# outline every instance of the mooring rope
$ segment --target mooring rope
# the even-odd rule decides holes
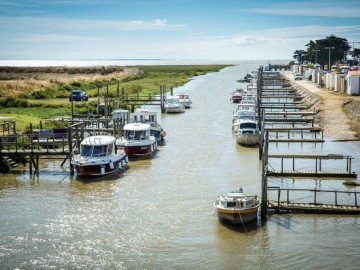
[[[241,215],[240,210],[238,210],[241,221],[243,226],[246,233],[247,235],[248,233],[248,232],[246,228]]]
[[[61,184],[63,180],[64,181],[68,176],[70,176],[72,172],[73,172],[75,167],[73,167],[69,173],[69,175],[65,175],[64,179],[63,177],[62,180],[57,183],[60,184]]]

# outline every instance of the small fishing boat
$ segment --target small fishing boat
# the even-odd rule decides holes
[[[116,110],[111,113],[112,117],[112,120],[120,121],[119,122],[120,125],[124,125],[130,122],[130,112],[129,110],[119,109],[120,110]]]
[[[236,142],[241,145],[250,146],[258,145],[260,141],[261,137],[261,133],[256,120],[246,119],[245,119],[238,122],[237,121],[238,127],[233,129],[238,129],[235,133],[236,137]]]
[[[115,144],[116,138],[112,136],[100,135],[102,136],[91,136],[86,138],[81,142],[80,147],[80,153],[74,153],[71,160],[71,163],[74,167],[76,173],[78,177],[82,177],[101,176],[110,174],[124,168],[128,162],[128,157],[126,153],[121,149],[117,149]]]
[[[244,94],[245,96],[247,92],[248,91],[241,88],[239,88],[235,90],[232,94],[232,95],[231,99],[233,103],[238,103],[242,101]]]
[[[158,143],[162,143],[164,139],[164,138],[167,134],[163,129],[161,125],[157,122],[157,112],[139,108],[132,114],[131,119],[133,123],[142,123],[149,124],[150,126],[150,134],[155,137]]]
[[[250,74],[246,74],[243,78],[244,79],[238,79],[237,82],[244,83],[250,83],[253,78],[254,77]]]
[[[175,96],[179,97],[180,103],[186,108],[191,108],[192,101],[190,99],[188,94],[178,94]]]
[[[150,134],[150,125],[142,123],[128,123],[123,127],[124,135],[120,138],[116,140],[116,146],[125,151],[128,156],[140,157],[151,156],[157,149],[157,142],[155,137]]]
[[[217,213],[219,221],[232,224],[233,225],[241,225],[252,222],[257,220],[257,215],[258,209],[260,205],[260,198],[256,195],[249,196],[245,196],[241,187],[240,187],[233,191],[232,191],[226,195],[220,194],[222,195],[218,196],[214,204],[215,209]]]
[[[183,104],[180,103],[180,101],[179,97],[175,96],[170,96],[166,98],[164,107],[166,113],[181,113],[185,112],[185,108]]]

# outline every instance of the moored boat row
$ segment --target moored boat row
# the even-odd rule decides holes
[[[122,128],[123,135],[118,139],[112,136],[104,135],[90,136],[85,138],[80,145],[80,151],[73,153],[71,163],[74,167],[75,172],[78,177],[95,177],[108,175],[121,170],[125,168],[129,160],[129,157],[152,157],[167,134],[157,121],[157,113],[146,109],[140,108],[131,114],[128,110],[117,110],[112,113],[112,120],[119,123]],[[190,108],[192,103],[188,94],[179,94],[175,96],[171,96],[166,99],[165,107],[166,113],[180,113],[185,111],[185,108]]]
[[[254,91],[254,83],[252,83],[251,86],[247,86],[247,90],[242,90],[241,94],[237,94],[242,97],[237,99],[239,100],[238,105],[233,115],[232,124],[232,129],[236,137],[236,142],[241,145],[250,146],[258,145],[261,138],[261,134],[260,129],[258,125],[257,110],[257,97],[256,91]],[[232,97],[233,102],[235,102],[234,94],[233,92]]]

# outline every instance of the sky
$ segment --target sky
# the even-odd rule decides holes
[[[77,59],[164,59],[187,60],[257,60],[292,59],[294,50],[305,49],[310,40],[322,39],[332,35],[347,39],[354,48],[360,48],[360,0],[315,0],[309,1],[293,0],[156,0],[0,0],[0,60],[28,60]]]

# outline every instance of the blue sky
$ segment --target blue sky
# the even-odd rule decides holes
[[[41,0],[35,1],[27,0],[0,0],[0,59],[7,60],[32,59],[137,59],[220,60],[256,60],[291,59],[296,49],[306,49],[305,45],[311,40],[321,39],[333,34],[355,43],[355,48],[360,48],[360,0],[315,0],[311,1],[259,0],[255,1],[233,0],[64,0]]]

